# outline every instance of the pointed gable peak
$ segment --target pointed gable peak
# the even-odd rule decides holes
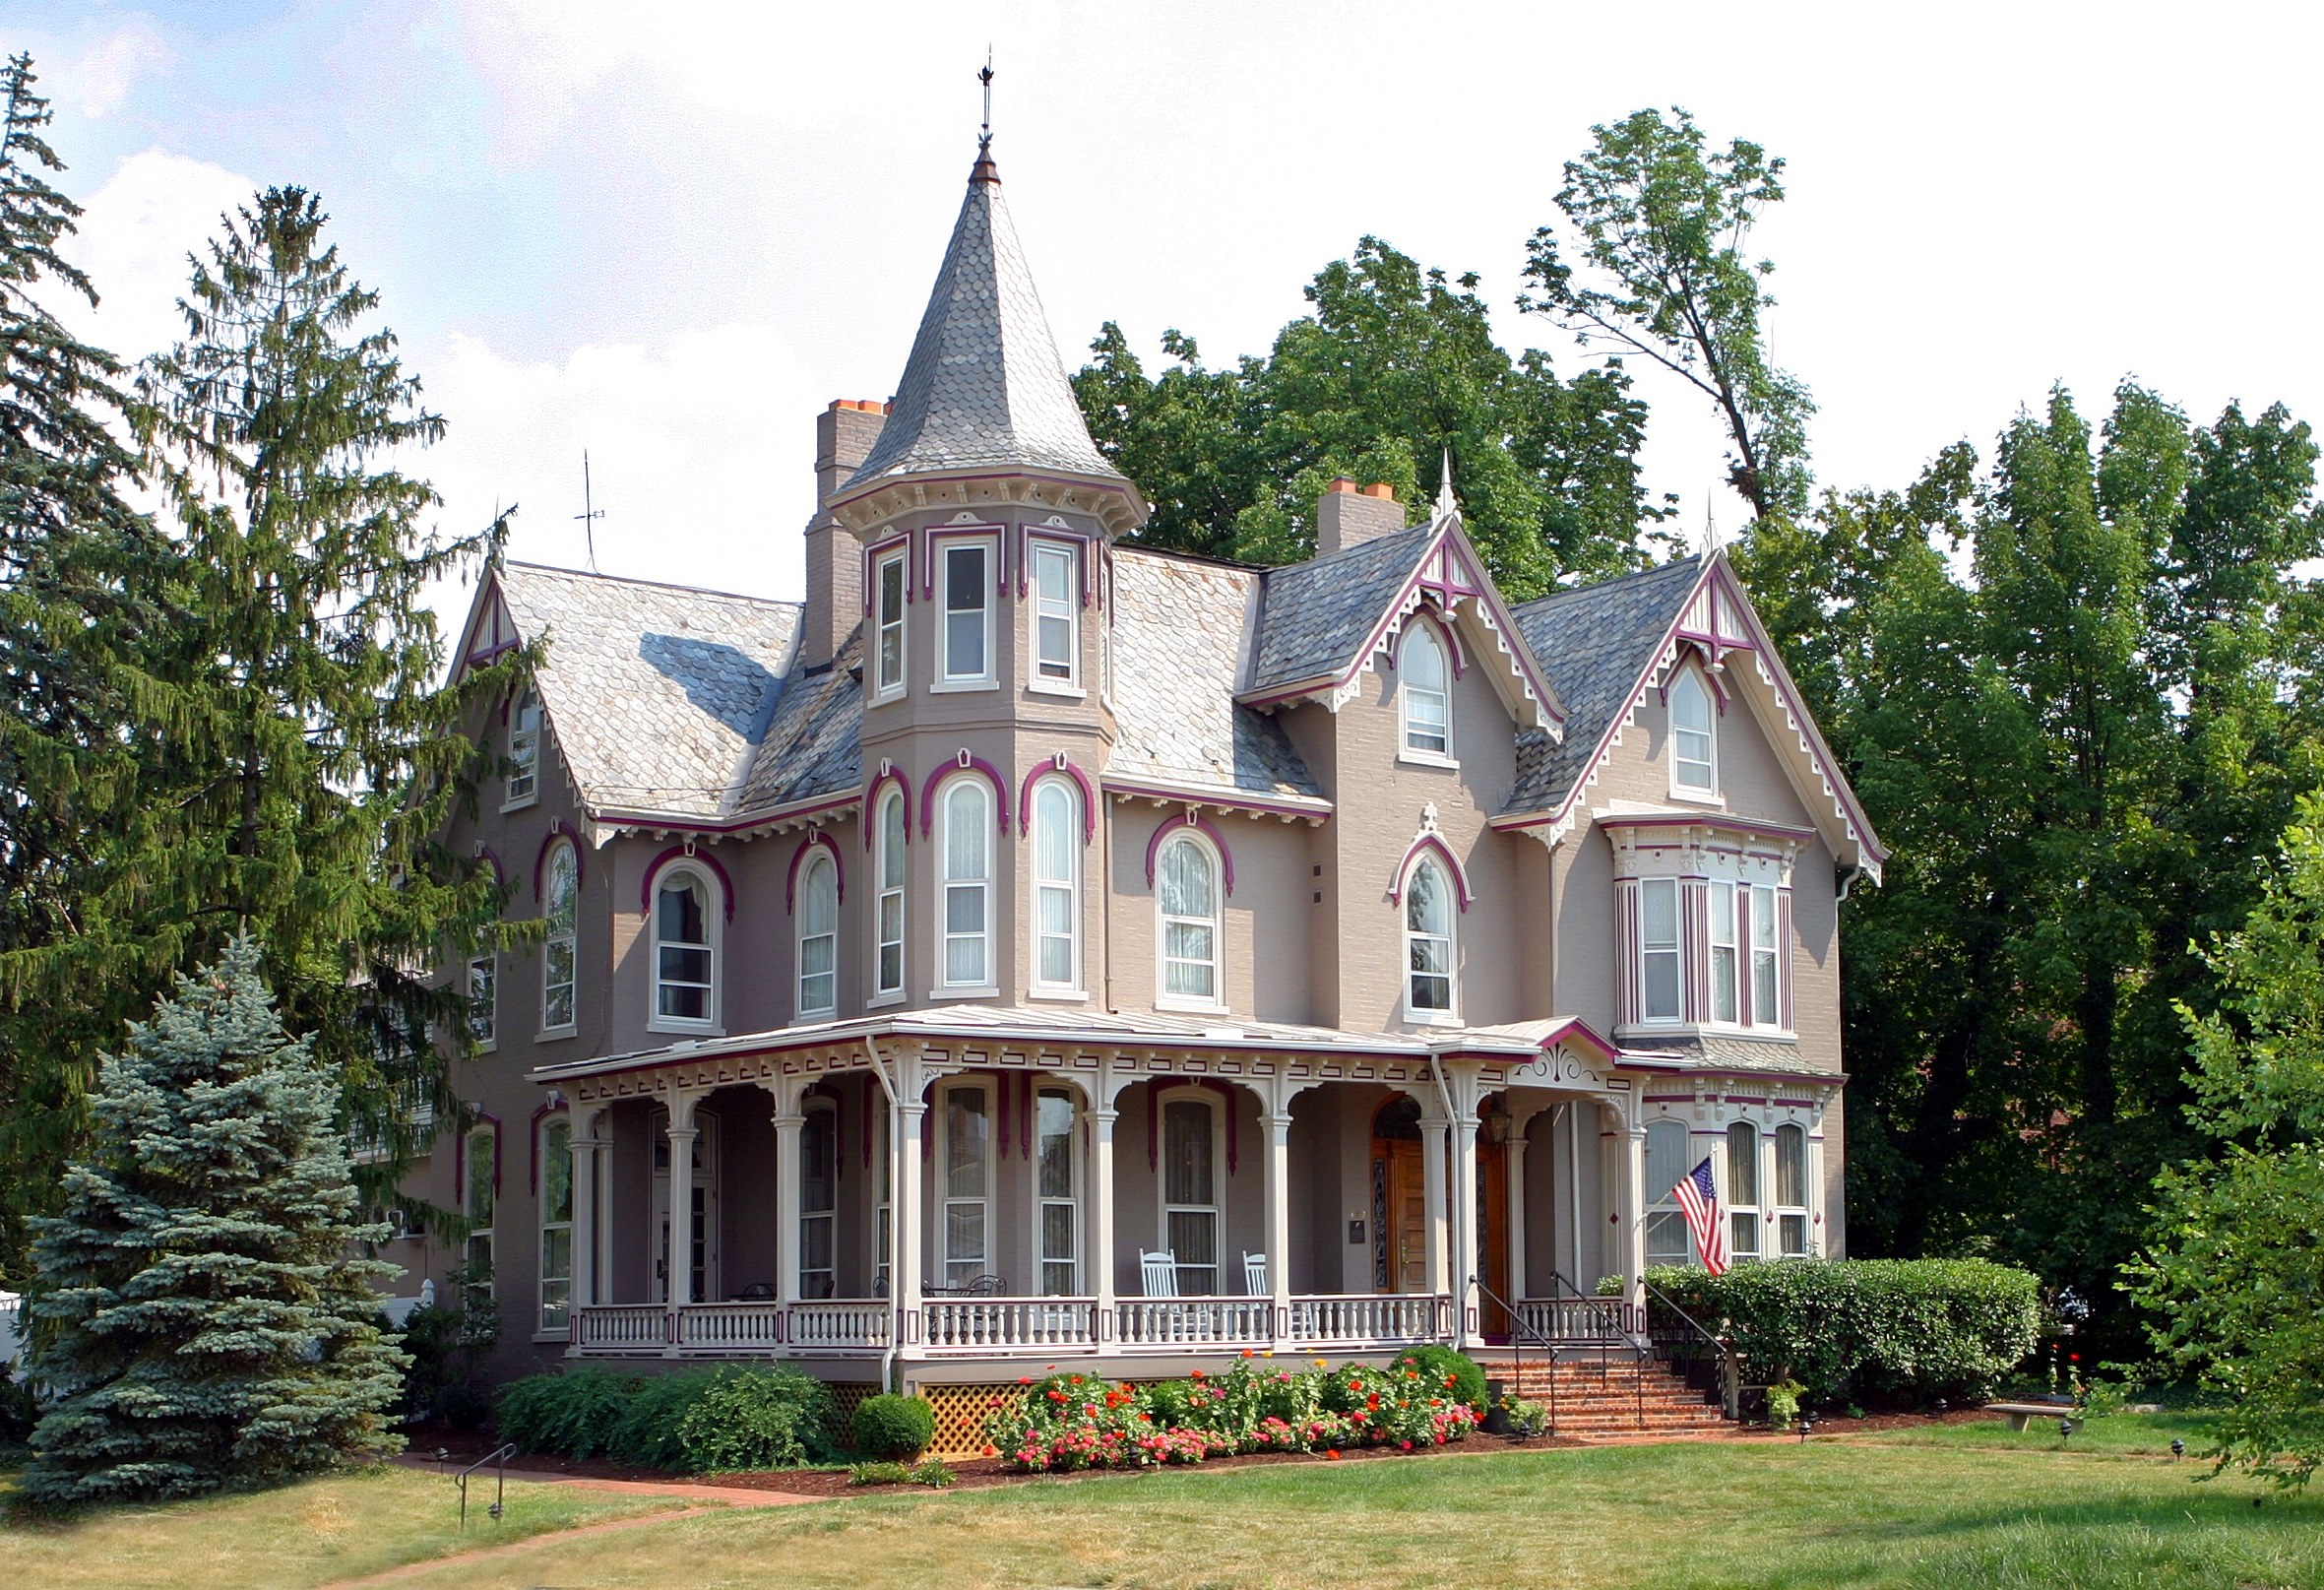
[[[1045,315],[1010,220],[988,141],[981,140],[966,195],[886,423],[874,448],[841,491],[850,493],[910,476],[995,469],[1051,472],[1124,484],[1122,476],[1097,451],[1061,365]]]

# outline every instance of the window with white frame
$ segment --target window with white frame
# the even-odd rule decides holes
[[[541,1026],[544,1034],[572,1032],[576,1015],[576,977],[579,862],[571,842],[558,842],[549,853],[544,889],[545,922]]]
[[[1068,990],[1080,987],[1080,819],[1078,790],[1062,778],[1041,781],[1035,790],[1034,920],[1036,936],[1034,982],[1044,988]]]
[[[1450,757],[1450,700],[1447,660],[1442,646],[1429,624],[1415,619],[1405,638],[1398,660],[1405,752],[1432,758]]]
[[[542,710],[537,695],[530,686],[520,693],[511,713],[508,741],[509,768],[504,789],[504,811],[534,803],[537,794],[537,770]]]
[[[809,1102],[799,1130],[799,1288],[802,1299],[827,1299],[836,1296],[837,1257],[836,1227],[839,1152],[838,1113],[832,1102]]]
[[[1677,1021],[1681,1015],[1682,959],[1679,926],[1678,884],[1675,879],[1647,879],[1639,883],[1640,928],[1640,1014],[1645,1021]]]
[[[1165,842],[1157,860],[1157,889],[1161,922],[1162,979],[1162,1002],[1211,1006],[1222,1003],[1220,981],[1220,899],[1218,859],[1210,847],[1192,834],[1180,834]]]
[[[900,548],[877,559],[874,570],[874,593],[876,639],[875,698],[885,699],[901,693],[906,687],[906,622],[908,567],[905,550]]]
[[[1773,1028],[1781,1027],[1783,1019],[1779,988],[1781,965],[1778,950],[1778,901],[1775,887],[1754,884],[1737,892],[1748,908],[1751,954],[1751,1026]]]
[[[975,779],[960,779],[945,789],[942,799],[942,983],[947,987],[980,987],[989,986],[992,977],[989,947],[992,816],[988,789]]]
[[[941,1176],[942,1209],[940,1232],[943,1285],[961,1287],[987,1273],[992,1165],[990,1095],[983,1083],[960,1083],[945,1089]]]
[[[837,1001],[836,953],[838,919],[838,870],[836,860],[818,848],[807,863],[799,890],[796,922],[797,939],[797,1014],[803,1019],[835,1014]]]
[[[1408,974],[1407,996],[1408,1014],[1422,1018],[1449,1016],[1454,1012],[1454,895],[1445,870],[1433,858],[1423,857],[1412,869],[1406,881],[1405,923]]]
[[[1731,1024],[1739,1020],[1737,952],[1737,896],[1748,899],[1748,890],[1720,879],[1708,884],[1709,921],[1708,924],[1711,1020]]]
[[[943,627],[941,673],[944,682],[983,681],[990,678],[991,543],[979,541],[942,543],[940,557]]]
[[[471,1040],[480,1049],[492,1049],[496,1042],[496,955],[472,957],[468,964],[468,978],[466,1023]]]
[[[1041,1088],[1036,1094],[1036,1202],[1040,1291],[1043,1296],[1074,1296],[1078,1291],[1078,1139],[1074,1094],[1062,1088]]]
[[[1709,690],[1695,669],[1681,667],[1668,692],[1668,706],[1671,733],[1672,783],[1676,789],[1706,795],[1717,792],[1713,704]]]
[[[538,1331],[544,1334],[568,1331],[573,1302],[573,1154],[570,1119],[563,1115],[550,1115],[542,1126],[540,1137],[540,1175],[538,1291]]]
[[[488,1311],[493,1295],[494,1249],[498,1172],[498,1127],[487,1124],[472,1128],[467,1136],[465,1151],[465,1179],[463,1210],[469,1228],[464,1252],[465,1284],[469,1302]]]
[[[1758,1259],[1761,1253],[1759,1231],[1760,1135],[1754,1122],[1737,1120],[1728,1125],[1726,1138],[1730,1258],[1736,1261]]]
[[[1695,1253],[1690,1232],[1673,1193],[1679,1181],[1693,1171],[1689,1130],[1684,1120],[1662,1118],[1648,1122],[1645,1145],[1646,1245],[1649,1266],[1694,1263]]]
[[[1190,1296],[1214,1296],[1219,1293],[1222,1215],[1218,1100],[1189,1092],[1162,1096],[1160,1140],[1162,1178],[1162,1246],[1174,1255],[1180,1293]]]
[[[1072,545],[1037,540],[1033,544],[1034,565],[1036,682],[1072,686],[1078,673],[1078,617],[1076,552]]]
[[[906,883],[908,855],[906,801],[901,792],[890,790],[879,805],[877,823],[877,897],[875,905],[876,961],[875,996],[900,995],[905,985]]]
[[[708,878],[690,866],[668,868],[657,882],[655,920],[656,1022],[667,1026],[711,1026],[716,1016],[715,896]]]
[[[1808,1256],[1810,1220],[1808,1205],[1807,1137],[1804,1127],[1788,1123],[1778,1126],[1774,1134],[1776,1210],[1780,1256],[1789,1258]]]

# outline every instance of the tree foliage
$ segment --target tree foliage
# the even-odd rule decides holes
[[[1162,345],[1172,363],[1151,379],[1117,325],[1106,324],[1073,384],[1099,449],[1146,492],[1156,511],[1140,537],[1147,544],[1274,564],[1312,555],[1314,504],[1334,476],[1388,482],[1415,510],[1434,495],[1442,459],[1449,453],[1468,532],[1513,598],[1536,596],[1564,578],[1607,575],[1643,565],[1639,530],[1664,514],[1646,500],[1635,464],[1647,413],[1617,367],[1591,368],[1561,383],[1544,354],[1532,350],[1514,360],[1494,342],[1474,274],[1453,280],[1368,235],[1350,258],[1326,266],[1304,291],[1313,311],[1284,327],[1266,357],[1245,357],[1232,367],[1205,367],[1193,339],[1169,331]]]
[[[382,1414],[396,1398],[403,1357],[381,1332],[372,1281],[395,1267],[352,1256],[357,1242],[384,1239],[387,1229],[361,1225],[338,1117],[339,1084],[310,1042],[288,1040],[261,977],[258,945],[237,936],[218,963],[179,983],[119,1055],[102,1058],[90,1154],[64,1174],[60,1214],[35,1220],[37,1280],[31,1306],[48,1333],[31,1368],[59,1398],[36,1427],[25,1493],[39,1502],[64,1504],[189,1495],[236,1481],[271,1481],[395,1447]]]
[[[1775,303],[1762,285],[1774,264],[1746,257],[1751,228],[1767,207],[1783,200],[1783,160],[1742,138],[1715,153],[1687,111],[1643,109],[1617,123],[1593,127],[1593,150],[1564,165],[1565,185],[1555,198],[1564,227],[1542,226],[1532,238],[1526,275],[1537,290],[1520,302],[1576,334],[1579,342],[1651,360],[1694,387],[1715,405],[1732,442],[1727,477],[1759,521],[1805,511],[1810,493],[1806,422],[1815,410],[1804,385],[1768,359],[1759,312]]]

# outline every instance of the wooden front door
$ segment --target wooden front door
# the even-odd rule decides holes
[[[1427,1203],[1422,1148],[1419,1142],[1389,1140],[1374,1145],[1388,1166],[1388,1231],[1391,1289],[1405,1294],[1429,1291],[1426,1267],[1426,1237]]]
[[[1508,1145],[1480,1142],[1477,1150],[1476,1207],[1477,1214],[1477,1267],[1475,1272],[1492,1292],[1510,1299],[1508,1208]],[[1480,1298],[1479,1332],[1488,1337],[1506,1337],[1511,1329],[1508,1315],[1490,1297]]]

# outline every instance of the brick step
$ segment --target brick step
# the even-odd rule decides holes
[[[1688,1434],[1713,1432],[1726,1423],[1721,1407],[1659,1363],[1596,1363],[1586,1359],[1479,1362],[1487,1377],[1530,1401],[1553,1404],[1556,1433],[1586,1438],[1608,1438],[1640,1434]]]

